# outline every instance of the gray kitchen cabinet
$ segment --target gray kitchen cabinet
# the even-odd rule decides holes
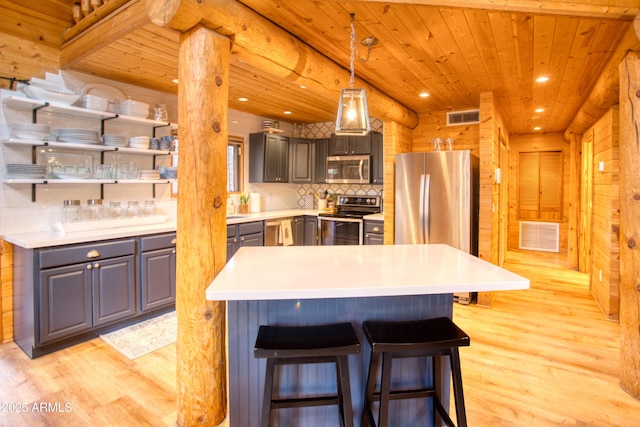
[[[331,135],[329,143],[329,156],[354,155],[366,155],[371,154],[371,140],[370,135],[361,136],[343,135]]]
[[[315,172],[315,142],[311,139],[294,138],[291,142],[291,182],[298,183],[310,183],[314,182]]]
[[[41,313],[39,322],[40,330],[39,344],[43,344],[88,329],[133,316],[136,312],[135,301],[135,268],[134,255],[136,246],[134,238],[116,241],[84,245],[77,245],[38,250],[39,266],[39,298]],[[73,313],[79,305],[82,309],[83,313]]]
[[[326,168],[327,170],[326,160],[328,156],[329,150],[329,141],[328,137],[323,139],[315,139],[315,164],[314,183],[325,183],[326,179]]]
[[[317,218],[314,216],[299,216],[292,219],[292,230],[294,245],[299,246],[312,246],[317,245],[317,237],[318,233]]]
[[[140,308],[142,312],[175,304],[176,292],[176,232],[140,238]]]
[[[87,331],[92,327],[92,300],[90,296],[92,291],[91,282],[91,270],[88,270],[86,264],[75,265],[55,268],[41,271],[39,275],[37,294],[39,298],[38,304],[40,308],[39,319],[39,331],[38,344],[49,342],[57,339]]]
[[[150,243],[156,243],[163,238],[153,240],[151,236],[141,238],[127,238],[70,245],[32,249],[14,246],[14,341],[30,358],[37,357],[97,336],[101,333],[141,320],[171,309],[175,303],[164,300],[161,304],[164,308],[152,310],[152,303],[144,311],[140,309],[141,293],[141,279],[136,273],[142,256],[139,247],[144,247],[150,253],[156,251]],[[170,281],[175,288],[175,261],[162,256],[148,258],[157,280],[161,287]],[[172,276],[160,283],[160,271]],[[171,266],[162,265],[163,262],[169,262]],[[141,239],[147,239],[143,245]]]
[[[292,233],[293,241],[295,246],[301,246],[305,245],[305,216],[299,216],[292,219]]]
[[[379,133],[372,133],[371,136],[372,164],[372,184],[377,185],[382,185],[384,182],[384,158],[383,135]]]
[[[375,220],[365,220],[364,225],[364,245],[380,245],[384,244],[384,222]]]
[[[318,244],[318,224],[317,217],[313,216],[305,216],[305,231],[304,233],[305,237],[305,241],[304,246],[314,246]]]
[[[314,246],[318,244],[318,218],[314,216],[296,216],[291,222],[291,230],[293,234],[293,244],[296,246]]]
[[[280,136],[275,134],[262,133],[250,134],[249,157],[249,182],[288,182],[289,150],[289,138]]]
[[[231,225],[227,225],[227,253],[226,257],[227,263],[239,248],[245,246],[264,246],[264,221],[255,221],[251,222]]]

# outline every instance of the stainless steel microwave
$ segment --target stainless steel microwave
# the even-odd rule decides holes
[[[331,156],[327,157],[327,161],[326,182],[339,184],[344,183],[370,183],[371,156],[365,155],[360,155],[356,156]]]

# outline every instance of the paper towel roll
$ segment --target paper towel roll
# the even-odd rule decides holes
[[[259,193],[250,193],[249,204],[249,209],[250,213],[257,213],[261,212],[261,198]]]

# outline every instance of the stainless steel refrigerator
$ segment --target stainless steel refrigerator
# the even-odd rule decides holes
[[[478,252],[479,188],[479,159],[468,150],[455,150],[420,153],[405,153],[396,155],[395,210],[395,244],[405,244],[444,243],[477,256]],[[468,304],[474,296],[469,293],[457,293],[453,295],[455,301]]]

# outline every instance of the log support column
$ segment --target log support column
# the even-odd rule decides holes
[[[640,224],[640,99],[640,52],[629,52],[620,65],[620,234],[621,277],[620,292],[620,317],[621,339],[620,377],[621,387],[632,396],[640,399]]]
[[[229,39],[199,25],[181,34],[179,57],[179,154],[180,176],[178,184],[177,235],[177,277],[176,308],[178,320],[177,357],[177,423],[181,426],[216,426],[225,418],[227,404],[225,345],[225,303],[207,301],[205,297],[206,288],[226,263],[226,170],[228,128]]]

